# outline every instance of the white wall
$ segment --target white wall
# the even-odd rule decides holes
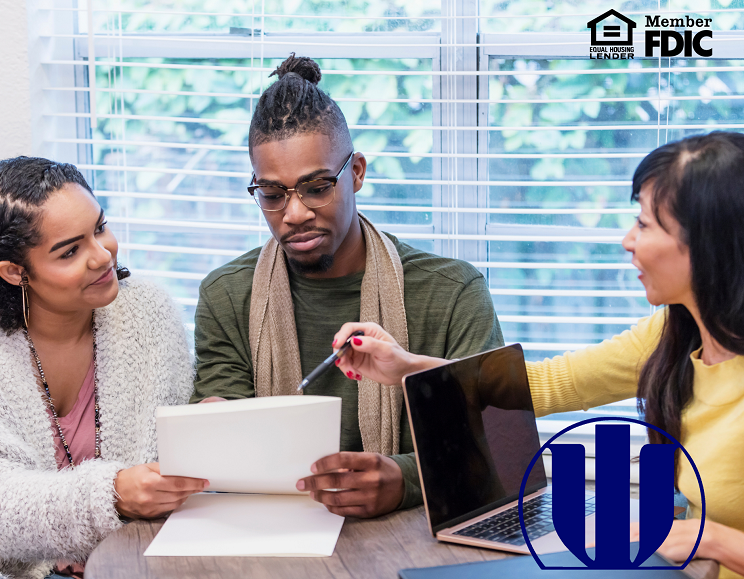
[[[0,0],[0,159],[24,154],[29,155],[33,154],[31,119],[31,93],[30,86],[27,13],[25,0]]]

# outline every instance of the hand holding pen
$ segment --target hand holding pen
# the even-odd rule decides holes
[[[364,335],[364,331],[359,330],[353,332],[344,342],[342,346],[338,349],[330,356],[319,365],[306,377],[302,381],[298,387],[298,391],[301,391],[311,383],[335,365],[339,365],[339,360],[351,346],[351,342],[355,337]],[[356,376],[349,375],[348,377],[352,378]]]
[[[335,336],[335,344],[351,342],[350,348],[346,349],[339,357],[339,368],[348,377],[364,376],[374,381],[387,385],[400,385],[404,375],[444,364],[447,360],[412,354],[406,351],[395,341],[393,337],[376,323],[346,323]],[[363,336],[354,336],[359,331],[363,332]]]

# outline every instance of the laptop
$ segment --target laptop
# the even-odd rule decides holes
[[[520,525],[518,503],[520,485],[530,462],[541,446],[535,420],[522,347],[514,344],[452,362],[436,368],[408,375],[404,379],[404,392],[428,521],[432,534],[442,541],[518,553],[529,553]],[[538,554],[566,551],[552,523],[552,495],[541,456],[529,474],[524,499],[524,516],[530,542]],[[587,491],[585,506],[586,542],[594,543],[594,494]]]

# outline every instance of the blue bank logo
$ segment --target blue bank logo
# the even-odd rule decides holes
[[[657,569],[684,569],[694,556],[703,534],[705,515],[705,499],[701,477],[690,455],[678,441],[662,430],[640,420],[616,417],[586,419],[561,431],[545,443],[532,460],[522,481],[519,499],[520,522],[527,546],[541,569],[566,569],[621,570],[638,569],[662,545],[672,527],[674,507],[675,455],[678,451],[686,457],[695,472],[700,489],[702,512],[700,529],[694,548],[685,562],[678,566],[643,566],[642,570]],[[523,517],[523,502],[527,481],[532,468],[546,449],[551,450],[552,458],[553,525],[564,545],[584,565],[576,567],[556,567],[544,565],[535,551],[529,539]],[[614,422],[595,425],[595,547],[593,560],[587,553],[585,527],[585,447],[581,444],[558,444],[553,441],[574,429],[587,423]],[[642,447],[639,460],[639,541],[637,554],[632,559],[629,546],[630,528],[630,509],[629,492],[631,474],[630,453],[630,424],[616,424],[619,422],[636,423],[660,432],[671,444],[647,444]]]

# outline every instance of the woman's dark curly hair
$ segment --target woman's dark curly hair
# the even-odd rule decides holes
[[[314,60],[306,57],[296,57],[294,52],[269,76],[276,75],[279,79],[265,90],[261,96],[253,113],[249,133],[249,153],[252,157],[254,147],[263,143],[284,140],[300,133],[322,133],[347,148],[352,149],[352,141],[344,115],[334,100],[317,86],[322,76],[320,68]]]
[[[28,251],[39,243],[41,239],[39,224],[42,207],[52,194],[67,184],[78,184],[93,195],[91,188],[76,167],[70,164],[58,163],[42,158],[22,157],[24,156],[0,161],[0,262],[7,261],[22,267],[27,271],[33,273],[27,258]],[[21,290],[19,286],[10,284],[0,277],[0,329],[8,335],[24,327]],[[121,280],[131,275],[126,268],[117,267],[117,277]]]

